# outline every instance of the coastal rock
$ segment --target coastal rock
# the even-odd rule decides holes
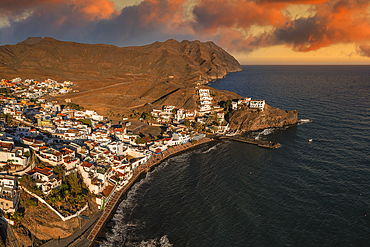
[[[296,124],[298,120],[298,112],[295,110],[288,111],[279,109],[277,108],[273,108],[266,104],[264,111],[259,111],[246,108],[240,109],[232,112],[227,115],[231,130],[232,129],[239,129],[246,132],[259,130],[269,128],[277,128],[286,126]]]

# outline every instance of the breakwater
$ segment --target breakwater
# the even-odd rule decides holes
[[[174,146],[159,154],[153,154],[151,158],[144,164],[133,171],[133,175],[128,184],[118,191],[116,191],[106,206],[102,215],[94,226],[87,238],[90,243],[91,247],[94,243],[95,239],[106,223],[110,216],[118,205],[119,200],[131,187],[138,179],[141,175],[148,172],[153,168],[158,165],[165,160],[185,151],[189,150],[200,145],[214,141],[216,141],[211,138],[205,137],[198,140],[196,144],[191,143],[187,143],[179,146]]]
[[[281,146],[281,144],[272,142],[273,141],[266,141],[249,138],[243,137],[221,136],[223,137],[219,137],[220,140],[224,139],[228,139],[245,143],[256,145],[260,147],[272,149],[277,148]]]

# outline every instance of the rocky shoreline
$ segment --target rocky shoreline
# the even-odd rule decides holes
[[[230,129],[237,129],[243,132],[248,132],[261,130],[269,128],[281,128],[287,126],[293,125],[298,123],[298,112],[295,110],[288,111],[279,109],[277,108],[273,108],[266,104],[263,111],[249,109],[247,108],[242,109],[232,112],[227,115],[228,121],[230,125]]]

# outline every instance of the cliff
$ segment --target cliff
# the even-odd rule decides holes
[[[250,131],[254,131],[269,128],[276,128],[283,127],[289,125],[296,124],[298,120],[298,112],[295,110],[287,111],[276,108],[273,108],[266,104],[264,111],[251,110],[246,108],[235,111],[228,114],[228,119],[231,129],[238,129],[242,130],[246,132]]]

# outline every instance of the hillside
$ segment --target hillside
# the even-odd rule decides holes
[[[0,76],[5,77],[13,76],[34,77],[40,77],[50,76],[72,80],[114,80],[118,81],[129,76],[140,75],[147,75],[157,78],[167,78],[171,76],[181,81],[197,80],[201,74],[203,80],[223,78],[229,72],[242,71],[240,65],[232,56],[212,42],[189,41],[185,40],[181,42],[171,39],[164,42],[156,42],[150,45],[133,47],[117,47],[112,45],[94,44],[87,44],[72,42],[59,41],[52,38],[38,38],[32,37],[15,45],[5,45],[0,47]]]
[[[116,111],[123,108],[130,109],[142,106],[147,103],[158,102],[177,90],[195,86],[198,83],[206,83],[210,80],[222,78],[229,73],[241,71],[241,66],[232,56],[212,42],[186,41],[179,42],[172,39],[143,46],[131,47],[118,47],[110,45],[96,44],[85,44],[73,42],[58,41],[52,38],[37,38],[33,37],[17,44],[0,46],[0,77],[8,79],[17,77],[43,80],[49,78],[61,81],[66,80],[75,82],[78,93],[58,98],[60,100],[71,97],[74,102],[82,104],[86,107],[99,101],[98,110],[105,111],[111,110]],[[184,101],[186,106],[194,108],[193,100],[189,98]]]

